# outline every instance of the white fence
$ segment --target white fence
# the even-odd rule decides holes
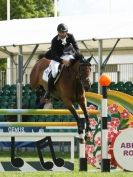
[[[105,72],[110,76],[112,81],[116,82],[121,81],[125,82],[128,81],[132,81],[133,83],[133,63],[129,64],[110,64],[106,65],[105,69],[102,71]],[[96,65],[93,65],[92,68],[92,74],[91,78],[92,82],[93,84],[93,82],[98,80],[98,70]]]
[[[121,81],[125,82],[128,81],[132,81],[133,83],[133,63],[129,64],[108,64],[105,68],[104,72],[105,72],[110,76],[112,81],[116,82]],[[98,80],[98,72],[97,65],[92,65],[91,84],[92,83]],[[0,90],[6,83],[6,71],[0,71]],[[25,84],[29,83],[29,79],[31,70],[33,68],[27,68],[23,78],[24,82],[24,84]],[[15,75],[14,77],[16,77]],[[15,78],[14,80],[16,80]],[[14,82],[13,84],[15,84]]]

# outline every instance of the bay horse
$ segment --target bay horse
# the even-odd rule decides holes
[[[91,71],[91,66],[90,62],[91,58],[87,59],[89,60],[82,59],[78,60],[72,60],[75,62],[73,62],[68,66],[64,65],[62,71],[58,80],[55,85],[53,90],[51,94],[56,98],[57,98],[63,101],[66,106],[75,118],[77,123],[78,129],[78,133],[81,134],[83,133],[83,124],[82,124],[74,106],[74,102],[78,103],[84,114],[85,118],[86,129],[86,133],[91,130],[89,126],[89,115],[87,111],[86,106],[85,90],[84,85],[87,83],[87,88],[91,87],[89,82],[87,82],[90,75]],[[48,83],[42,79],[42,76],[45,69],[49,66],[50,60],[44,57],[40,59],[39,59],[32,69],[31,73],[30,74],[30,84],[32,89],[34,89],[41,85],[44,89],[46,92],[48,89]]]

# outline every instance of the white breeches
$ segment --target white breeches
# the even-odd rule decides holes
[[[48,77],[50,72],[52,72],[53,79],[54,78],[55,78],[58,72],[58,68],[60,63],[53,60],[52,59],[49,65],[44,71],[42,78],[44,81],[48,82]]]
[[[58,72],[58,68],[60,64],[60,63],[53,60],[51,60],[50,64],[52,72],[53,79],[54,78],[55,78]]]
[[[44,71],[42,77],[43,80],[47,82],[48,82],[48,78],[49,74],[51,71],[51,66],[49,65]]]
[[[45,70],[43,74],[43,80],[47,81],[48,83],[48,76],[51,71],[52,71],[52,75],[54,79],[55,78],[58,72],[58,70],[60,63],[53,60],[52,59],[49,65]],[[75,58],[71,55],[65,55],[61,57],[64,61],[65,60],[70,61],[68,60],[73,59]]]
[[[55,78],[58,72],[58,70],[60,63],[56,61],[52,60],[51,59],[50,65],[52,70],[52,74],[53,78]],[[68,60],[73,59],[75,58],[71,55],[65,55],[60,57],[64,60],[70,61]]]

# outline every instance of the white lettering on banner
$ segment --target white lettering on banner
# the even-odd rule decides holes
[[[24,133],[25,131],[24,132],[24,127],[8,127],[8,132],[11,133],[15,133],[13,132],[20,133]]]

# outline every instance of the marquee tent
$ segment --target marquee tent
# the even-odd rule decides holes
[[[37,51],[47,50],[50,46],[51,39],[57,34],[56,28],[58,24],[63,22],[68,25],[69,32],[74,34],[75,37],[79,44],[80,50],[85,50],[85,46],[80,42],[84,40],[86,44],[90,50],[98,48],[97,40],[104,40],[103,45],[103,49],[110,48],[114,44],[114,40],[119,38],[122,40],[118,43],[117,48],[133,48],[133,40],[130,39],[133,38],[133,18],[130,16],[124,16],[122,17],[118,15],[109,15],[105,16],[99,15],[92,15],[90,16],[79,16],[55,17],[41,18],[25,19],[16,19],[8,21],[0,21],[0,50],[3,50],[3,47],[6,47],[6,50],[13,53],[18,53],[18,47],[19,45],[23,46],[23,52],[25,53],[29,52],[30,53],[33,49],[35,44],[40,44]]]

